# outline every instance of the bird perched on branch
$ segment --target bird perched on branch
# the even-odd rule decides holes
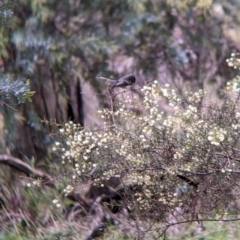
[[[135,83],[136,79],[134,75],[132,74],[128,74],[130,75],[127,75],[117,80],[115,80],[103,77],[99,77],[97,78],[109,81],[114,82],[113,86],[110,88],[112,89],[116,87],[124,87],[129,86]]]

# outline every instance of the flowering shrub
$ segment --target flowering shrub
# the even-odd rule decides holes
[[[240,67],[240,54],[238,53],[232,53],[230,58],[225,61],[227,62],[229,67],[233,67],[235,69],[239,69]]]
[[[182,98],[169,85],[159,86],[157,81],[147,85],[142,88],[143,99],[136,98],[115,102],[115,106],[110,109],[103,109],[97,113],[104,121],[104,126],[100,127],[88,126],[82,127],[71,122],[65,124],[60,131],[64,144],[56,142],[53,150],[61,152],[61,159],[62,167],[72,171],[72,178],[73,182],[93,180],[96,185],[103,186],[104,182],[114,176],[119,178],[126,189],[131,189],[123,200],[123,205],[140,216],[163,221],[164,216],[171,214],[176,218],[181,215],[187,220],[216,219],[228,219],[226,213],[237,214],[238,204],[240,172],[240,158],[239,137],[240,121],[239,100],[240,96],[239,89],[240,79],[236,78],[229,82],[223,92],[224,98],[223,103],[219,104],[206,101],[206,90],[200,90],[194,93],[186,92]],[[168,114],[161,111],[161,105],[164,100],[172,109],[172,114]]]

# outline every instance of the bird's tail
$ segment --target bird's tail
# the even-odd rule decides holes
[[[107,81],[116,82],[116,80],[111,79],[103,77],[99,76],[101,77],[97,77],[98,79],[102,79]]]

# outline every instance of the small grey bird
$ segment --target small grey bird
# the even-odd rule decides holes
[[[127,75],[117,80],[115,80],[103,77],[97,77],[104,80],[115,82],[114,83],[112,87],[112,89],[115,87],[124,87],[129,86],[135,83],[136,79],[134,75],[132,74],[128,74],[130,75]]]

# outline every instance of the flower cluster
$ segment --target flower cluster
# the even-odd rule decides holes
[[[198,90],[199,91],[192,93],[194,92],[185,92],[185,97],[186,101],[188,101],[190,103],[196,104],[201,102],[203,98],[206,94],[206,90],[203,90],[202,89]]]
[[[169,106],[174,107],[176,108],[174,109],[178,109],[179,102],[180,103],[181,103],[181,99],[177,94],[175,90],[176,89],[171,89],[169,84],[165,84],[162,88],[160,88],[161,95],[167,99],[168,101],[169,99]]]
[[[227,88],[226,88],[229,92],[233,92],[238,93],[240,92],[240,76],[236,76],[233,80],[227,83]]]
[[[60,204],[58,199],[55,199],[52,201],[54,205],[58,208],[62,207],[61,206],[61,204]]]
[[[219,144],[225,140],[225,135],[226,137],[227,131],[225,130],[220,128],[214,127],[214,129],[213,130],[209,132],[208,136],[208,140],[209,140],[211,144],[218,146],[221,145]]]
[[[63,190],[64,195],[66,196],[73,191],[74,187],[73,189],[73,186],[69,185]]]
[[[142,88],[142,92],[144,93],[144,98],[143,103],[144,101],[145,107],[146,109],[150,109],[153,107],[151,106],[157,105],[157,104],[160,99],[161,94],[158,87],[158,82],[156,80],[151,84],[147,85]]]
[[[233,67],[235,69],[240,69],[240,53],[232,53],[230,58],[225,61],[227,62],[229,67]]]

